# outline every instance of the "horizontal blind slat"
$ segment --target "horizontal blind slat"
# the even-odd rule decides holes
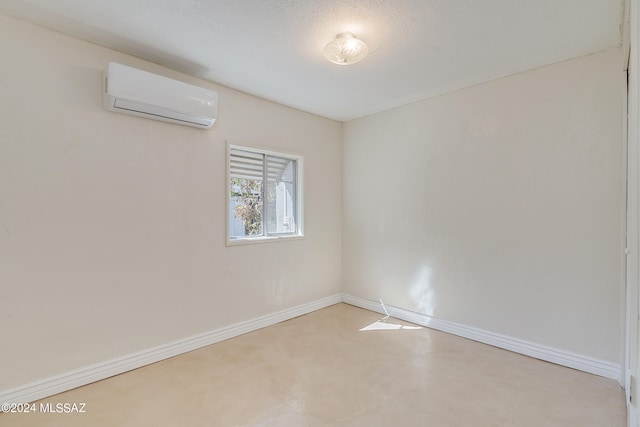
[[[291,161],[290,159],[269,155],[267,157],[267,179],[271,181],[278,181],[282,180],[282,178],[288,166]]]
[[[257,153],[253,153],[241,150],[231,149],[230,152],[229,169],[230,177],[235,178],[259,180],[263,179],[264,173],[264,155]]]

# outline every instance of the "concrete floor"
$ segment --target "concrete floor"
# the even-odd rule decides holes
[[[566,368],[390,318],[382,322],[379,314],[340,303],[328,308],[61,394],[35,403],[85,403],[85,413],[63,414],[0,414],[0,426],[157,426],[539,426],[622,427],[626,425],[624,392],[615,381]]]

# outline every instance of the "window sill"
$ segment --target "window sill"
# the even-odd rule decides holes
[[[271,236],[249,237],[233,239],[227,238],[226,246],[237,246],[257,244],[273,242],[281,242],[295,240],[301,240],[305,238],[304,235],[290,235],[286,236]]]

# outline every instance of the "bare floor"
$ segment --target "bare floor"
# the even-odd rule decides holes
[[[617,382],[537,360],[389,318],[382,322],[379,314],[339,303],[325,309],[52,397],[35,404],[85,403],[85,414],[37,413],[0,415],[0,426],[295,426],[572,426],[623,427],[626,423],[624,394]]]

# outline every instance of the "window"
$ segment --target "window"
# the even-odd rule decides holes
[[[228,242],[265,240],[302,236],[301,188],[302,158],[298,156],[230,145],[228,152]]]

